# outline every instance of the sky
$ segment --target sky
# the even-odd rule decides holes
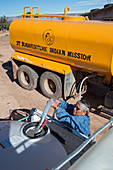
[[[27,6],[34,7],[38,6],[40,10],[40,14],[52,14],[63,13],[66,6],[69,6],[70,8],[70,12],[81,13],[88,12],[92,9],[99,8],[103,8],[105,4],[112,3],[113,3],[112,0],[18,0],[20,1],[14,0],[0,0],[0,16],[6,15],[4,16],[8,17],[11,16],[15,16],[22,15],[24,12],[24,7]],[[34,10],[34,13],[38,12],[36,11]],[[28,10],[25,11],[28,12]]]

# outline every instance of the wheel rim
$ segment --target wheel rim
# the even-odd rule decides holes
[[[21,75],[22,82],[27,86],[29,85],[30,81],[30,79],[27,73],[26,72],[22,72]]]
[[[50,79],[46,79],[44,82],[44,85],[47,92],[52,95],[53,94],[56,92],[56,86],[54,82]]]

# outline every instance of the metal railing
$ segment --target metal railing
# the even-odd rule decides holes
[[[55,15],[47,14],[39,14],[39,7],[34,7],[32,8],[28,6],[27,6],[25,7],[24,8],[24,14],[22,14],[21,18],[31,17],[30,18],[32,19],[34,17],[39,17],[37,18],[44,17],[50,17],[52,21],[53,16],[54,17],[59,18],[65,18],[67,14],[67,10],[70,11],[70,9],[67,5],[64,10],[64,15],[59,15],[53,14]],[[38,9],[38,14],[33,14],[33,9],[36,8]],[[30,14],[26,14],[25,12],[26,8],[29,8],[30,10]]]
[[[61,18],[62,20],[67,17],[66,14],[67,16],[67,11],[70,11],[70,7],[66,6],[64,10],[64,14],[63,15],[49,14],[39,14],[39,7],[32,7],[32,8],[28,6],[24,7],[24,15],[23,13],[21,17],[22,19],[25,18],[32,18],[30,19],[36,18],[40,19],[40,17],[52,18],[50,19],[52,20],[54,18]],[[86,17],[80,16],[76,16],[76,18],[82,18],[80,19],[85,21],[86,19],[87,21],[90,20]],[[34,14],[33,11],[34,8],[37,8],[38,10],[38,14]],[[29,14],[26,14],[26,9],[29,8],[30,10]],[[73,18],[72,15],[71,18]]]

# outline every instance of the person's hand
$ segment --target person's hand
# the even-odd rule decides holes
[[[55,102],[55,101],[51,99],[52,103],[52,105],[51,106],[55,108],[57,107],[57,102]]]
[[[61,103],[61,101],[57,99],[56,98],[57,105]]]

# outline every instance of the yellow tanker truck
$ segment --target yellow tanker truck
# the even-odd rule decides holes
[[[86,77],[91,76],[95,73],[96,76],[95,81],[101,85],[107,86],[111,92],[113,85],[113,39],[113,22],[90,21],[84,17],[71,16],[67,16],[67,10],[71,10],[67,6],[64,11],[64,15],[45,15],[39,14],[39,7],[24,7],[24,13],[20,19],[16,19],[11,23],[9,31],[10,39],[10,43],[12,47],[15,51],[13,55],[11,56],[15,75],[17,75],[18,80],[21,86],[26,89],[31,90],[36,88],[39,83],[42,93],[46,96],[50,98],[58,98],[62,97],[66,98],[75,93],[76,87],[78,83],[82,81]],[[30,14],[25,14],[26,8],[30,8]],[[38,14],[33,13],[34,8],[38,8]]]

